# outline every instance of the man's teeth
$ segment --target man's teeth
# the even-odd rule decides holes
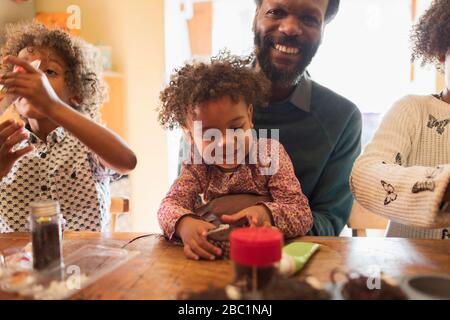
[[[284,53],[291,54],[295,55],[299,53],[299,49],[298,48],[290,47],[285,46],[277,44],[276,46],[275,44],[275,49]]]

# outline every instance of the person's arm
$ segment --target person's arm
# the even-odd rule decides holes
[[[203,220],[194,213],[194,208],[196,207],[202,188],[201,182],[206,179],[204,171],[200,168],[194,169],[194,166],[184,165],[181,174],[171,187],[169,192],[162,202],[158,212],[158,221],[166,237],[172,240],[175,236],[183,240],[184,250],[184,254],[190,259],[198,260],[201,258],[210,260],[214,260],[218,256],[222,255],[222,250],[208,242],[208,231],[216,227],[212,224]]]
[[[352,167],[355,160],[359,155],[361,150],[361,140],[362,120],[359,110],[355,110],[350,118],[323,171],[320,178],[313,191],[309,199],[314,221],[314,225],[309,234],[316,236],[338,236],[347,222],[352,208],[353,200],[349,185],[349,178]]]
[[[69,131],[95,154],[99,157],[100,161],[104,166],[122,174],[126,174],[135,168],[137,161],[135,155],[123,140],[116,134],[85,116],[81,114],[65,103],[57,96],[45,74],[40,70],[36,69],[24,60],[14,57],[7,57],[4,62],[22,67],[27,72],[23,74],[15,74],[13,79],[8,80],[8,90],[17,95],[27,99],[32,105],[54,122],[63,127]]]
[[[56,106],[48,113],[48,117],[69,131],[79,140],[95,154],[98,156],[100,161],[104,166],[122,174],[126,174],[133,170],[137,163],[136,156],[121,138],[116,134],[107,128],[102,126],[66,105],[61,104]]]
[[[176,180],[163,200],[158,211],[158,221],[164,233],[170,240],[176,236],[182,240],[186,257],[197,260],[201,258],[210,260],[214,260],[216,256],[220,256],[222,253],[221,249],[208,242],[207,236],[207,232],[215,227],[214,225],[201,219],[194,213],[194,209],[197,205],[202,188],[201,182],[206,179],[205,175],[201,168],[194,169],[194,166],[184,165],[181,174]]]
[[[421,122],[419,117],[420,113],[410,96],[398,101],[394,106],[385,116],[371,143],[366,148],[364,153],[355,163],[351,178],[352,190],[357,201],[364,207],[374,213],[403,224],[427,228],[447,227],[450,223],[450,214],[441,212],[441,205],[447,190],[450,179],[450,165],[445,165],[438,167],[414,166],[408,167],[404,166],[410,155],[412,145],[417,144],[416,138]]]
[[[164,234],[171,240],[176,234],[176,227],[180,220],[186,216],[197,217],[194,210],[198,201],[198,195],[201,194],[201,186],[199,172],[188,165],[183,165],[180,176],[175,180],[166,196],[162,201],[157,215],[159,223]]]

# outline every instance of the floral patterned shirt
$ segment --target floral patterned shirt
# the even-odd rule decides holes
[[[304,235],[312,228],[313,220],[308,200],[302,192],[300,184],[295,175],[292,163],[283,146],[275,140],[267,139],[267,150],[278,150],[278,170],[271,175],[261,174],[264,167],[259,160],[254,164],[243,164],[232,170],[225,170],[215,165],[199,164],[184,164],[180,175],[171,187],[167,195],[163,200],[158,213],[158,219],[164,234],[170,238],[174,236],[177,220],[186,215],[195,215],[194,210],[201,204],[198,200],[200,195],[207,202],[222,196],[234,194],[250,194],[264,196],[270,196],[271,201],[262,203],[270,210],[275,225],[283,232],[285,236],[290,238]],[[265,156],[270,156],[270,151],[266,151]],[[263,150],[258,150],[258,157]]]

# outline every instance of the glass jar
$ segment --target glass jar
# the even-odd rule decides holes
[[[61,222],[62,218],[60,212],[60,207],[58,202],[49,200],[50,201],[42,201],[34,202],[30,204],[31,213],[30,220],[32,239],[33,263],[34,269],[39,271],[53,267],[62,267],[62,229]]]
[[[277,271],[277,264],[282,258],[283,236],[281,232],[273,228],[258,228],[252,227],[250,228],[242,228],[234,230],[230,235],[230,257],[234,264],[235,274],[235,286],[240,288],[244,291],[249,291],[256,293],[262,290],[270,284]]]

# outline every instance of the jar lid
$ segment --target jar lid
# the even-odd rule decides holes
[[[59,202],[51,200],[47,200],[45,201],[36,201],[31,203],[30,205],[31,213],[33,216],[40,217],[44,217],[53,216],[59,214],[60,210]]]
[[[252,228],[240,228],[233,231],[230,235],[230,257],[235,263],[246,266],[264,267],[280,261],[282,256],[283,236],[281,232],[273,228],[261,227],[263,228],[250,227]]]

